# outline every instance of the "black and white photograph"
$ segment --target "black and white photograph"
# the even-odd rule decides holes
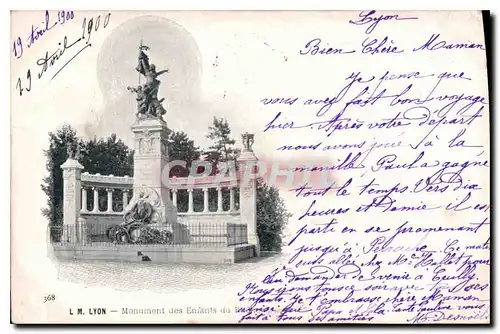
[[[11,319],[14,324],[485,324],[490,324],[490,105],[486,30],[487,11],[219,11],[21,10],[11,12]]]

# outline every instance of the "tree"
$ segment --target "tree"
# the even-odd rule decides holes
[[[80,162],[84,167],[84,170],[92,174],[99,173],[103,175],[127,176],[133,176],[133,156],[134,152],[122,141],[117,139],[116,134],[112,134],[106,139],[100,139],[94,138],[87,142],[82,141],[81,157]]]
[[[260,177],[257,182],[257,232],[260,242],[261,250],[266,251],[274,251],[279,252],[282,248],[282,240],[284,229],[286,226],[291,215],[287,210],[284,200],[280,197],[278,189],[275,187],[267,185]]]
[[[228,122],[226,119],[214,117],[212,125],[209,128],[209,132],[206,136],[207,138],[212,140],[213,144],[204,152],[206,156],[206,160],[212,163],[214,167],[213,170],[215,171],[220,162],[228,162],[232,161],[236,162],[236,159],[240,152],[239,149],[234,148],[236,141],[231,136],[231,130]]]
[[[189,169],[193,162],[200,159],[201,153],[199,147],[195,146],[194,141],[190,139],[186,133],[182,131],[177,131],[179,132],[169,130],[168,152],[169,156],[169,161],[180,160],[186,162],[186,169],[179,166],[174,167],[170,171],[170,177],[174,176],[181,177],[185,177],[189,175]]]

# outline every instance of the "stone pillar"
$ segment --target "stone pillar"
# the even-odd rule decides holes
[[[112,213],[113,211],[112,203],[113,201],[112,194],[113,196],[113,189],[111,188],[107,188],[107,211],[108,213]]]
[[[173,205],[177,207],[177,189],[172,189],[172,201]]]
[[[240,178],[239,182],[240,188],[240,215],[242,224],[247,225],[247,229],[248,243],[255,245],[256,252],[256,256],[260,256],[260,244],[257,232],[257,190],[256,186],[257,182],[256,177],[256,166],[258,160],[251,149],[252,148],[246,148],[241,154],[238,159],[239,172]]]
[[[230,203],[229,212],[234,212],[235,208],[234,207],[234,189],[233,187],[229,187],[230,195]]]
[[[60,167],[63,171],[63,222],[63,241],[72,243],[76,241],[76,231],[77,221],[79,217],[81,208],[81,174],[83,167],[77,160],[70,158]]]
[[[170,199],[168,159],[168,130],[166,122],[161,118],[146,118],[142,119],[137,119],[131,128],[134,135],[135,148],[134,159],[134,194],[127,208],[128,211],[137,201],[141,195],[147,195],[154,207],[157,219],[153,224],[177,224],[177,210]]]
[[[84,187],[82,187],[81,207],[81,212],[87,212],[87,189]]]
[[[219,187],[217,187],[217,196],[218,194],[217,201],[217,212],[219,213],[223,212],[222,199],[222,189]]]
[[[187,189],[188,193],[188,213],[192,213],[194,212],[193,205],[193,189]]]
[[[208,188],[203,188],[204,200],[204,207],[203,211],[204,213],[209,212],[209,204],[208,197],[209,193],[208,192]]]
[[[99,212],[99,199],[98,188],[96,187],[92,187],[93,193],[93,208],[92,212],[96,213]]]
[[[124,189],[122,193],[122,203],[123,201],[122,207],[122,211],[125,211],[125,209],[128,203],[128,190],[126,189]]]

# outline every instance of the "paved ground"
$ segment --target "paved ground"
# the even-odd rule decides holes
[[[251,281],[264,279],[265,275],[284,262],[286,255],[281,254],[270,256],[250,259],[244,262],[225,265],[173,264],[157,264],[149,262],[135,263],[92,261],[81,261],[59,262],[59,279],[66,281],[84,284],[88,286],[103,286],[112,287],[117,290],[131,291],[144,289],[163,293],[184,291],[199,288],[221,288],[245,284]]]

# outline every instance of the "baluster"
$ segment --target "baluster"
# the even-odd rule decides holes
[[[173,205],[177,207],[177,189],[172,189],[172,199]]]
[[[123,205],[122,203],[123,208],[122,206],[122,212],[124,212],[128,203],[128,190],[126,189],[124,189],[122,193],[122,199]]]
[[[193,213],[193,189],[191,188],[192,189],[187,189],[188,193],[188,213]]]
[[[222,211],[223,213],[222,198],[222,191],[221,187],[217,187],[217,205],[217,212],[221,213]]]
[[[82,199],[81,212],[87,212],[87,189],[84,187],[82,187]]]
[[[108,213],[112,213],[113,212],[112,203],[113,199],[112,198],[113,193],[113,189],[109,188],[106,189],[107,193],[107,211]]]
[[[92,212],[99,212],[99,199],[98,188],[96,187],[92,187],[93,193],[93,208]]]
[[[208,194],[209,196],[208,189],[209,188],[203,188],[204,198],[204,207],[203,212],[209,212],[209,203],[208,198],[209,200]]]
[[[230,212],[234,212],[234,191],[233,187],[231,187],[229,188],[230,192],[230,206],[229,210]]]

